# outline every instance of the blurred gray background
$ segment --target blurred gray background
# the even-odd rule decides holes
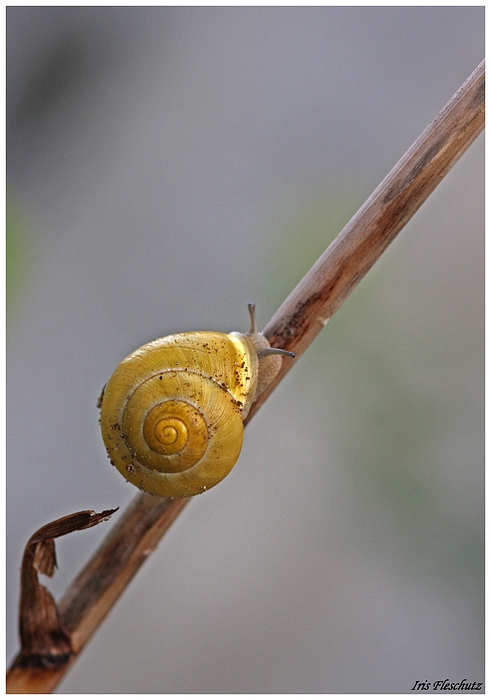
[[[127,354],[155,337],[186,330],[247,330],[247,302],[255,300],[261,327],[400,157],[483,58],[483,7],[8,7],[8,659],[16,652],[20,561],[24,545],[33,531],[48,521],[77,510],[125,507],[136,493],[107,461],[99,431],[96,398],[115,367]],[[483,680],[483,140],[481,136],[395,241],[247,428],[242,455],[229,477],[212,491],[193,500],[130,586],[58,690],[71,693],[259,693],[409,692],[417,680]],[[48,586],[58,597],[112,525],[106,523],[57,541],[59,570]]]

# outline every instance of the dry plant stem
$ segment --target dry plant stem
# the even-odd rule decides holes
[[[484,128],[484,89],[485,69],[483,61],[404,155],[288,297],[263,330],[271,345],[294,351],[298,358],[306,349],[392,241]],[[280,373],[252,407],[247,420],[251,418],[293,365],[290,361],[283,361]]]
[[[350,293],[484,127],[484,61],[479,66],[393,169],[275,314],[264,330],[271,343],[301,355]],[[70,632],[75,653],[65,667],[56,670],[36,670],[13,668],[8,675],[8,692],[49,692],[54,688],[143,562],[190,499],[163,499],[143,494],[137,496],[89,563],[70,586],[59,607],[64,626]],[[247,418],[251,418],[292,365],[292,360],[284,360],[281,372],[272,384],[255,402]]]

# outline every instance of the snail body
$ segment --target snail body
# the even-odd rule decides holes
[[[255,397],[263,391],[281,368],[281,355],[295,356],[289,352],[270,347],[265,337],[257,331],[253,304],[249,305],[251,328],[248,334],[200,331],[172,335],[151,342],[132,353],[118,366],[107,384],[100,399],[102,436],[111,462],[127,480],[142,490],[165,497],[186,497],[202,493],[219,483],[230,471],[239,457],[243,439],[243,423]]]

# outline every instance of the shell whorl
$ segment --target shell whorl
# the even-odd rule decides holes
[[[103,437],[110,459],[128,481],[148,492],[169,497],[185,497],[201,493],[215,485],[229,473],[239,456],[243,437],[243,420],[249,409],[256,391],[258,368],[258,359],[253,347],[244,337],[208,332],[196,332],[169,336],[150,343],[129,356],[119,365],[105,388],[101,409],[101,426]]]

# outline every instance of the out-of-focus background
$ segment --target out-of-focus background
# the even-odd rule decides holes
[[[28,536],[48,521],[77,510],[125,507],[136,493],[108,463],[99,432],[96,401],[102,387],[122,357],[153,338],[183,330],[247,330],[247,302],[255,300],[261,327],[400,157],[483,58],[483,7],[8,7],[8,658],[15,654],[20,560]],[[58,690],[71,693],[260,693],[409,692],[416,681],[483,679],[483,137],[478,139],[363,281],[247,428],[242,455],[229,477],[212,491],[193,500],[130,586]],[[58,597],[112,525],[107,523],[57,541],[59,570],[48,586]]]

